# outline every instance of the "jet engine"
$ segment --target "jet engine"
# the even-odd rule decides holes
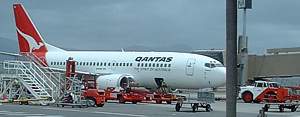
[[[126,88],[130,86],[136,82],[133,80],[133,76],[132,75],[124,74],[112,74],[110,75],[103,75],[98,77],[96,83],[97,81],[97,88],[100,89],[105,89],[109,87],[111,87],[120,88],[120,87],[125,89]]]

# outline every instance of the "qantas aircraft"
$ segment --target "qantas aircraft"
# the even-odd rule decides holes
[[[22,4],[14,4],[13,8],[15,16],[16,28],[18,39],[20,52],[21,54],[30,53],[36,57],[46,67],[65,69],[66,60],[71,57],[76,61],[76,70],[88,73],[98,74],[97,82],[99,86],[99,88],[104,89],[107,87],[121,87],[125,82],[125,84],[131,81],[137,82],[138,84],[148,88],[157,88],[163,81],[167,84],[169,88],[196,89],[223,86],[225,83],[225,67],[218,61],[209,57],[195,54],[171,52],[146,52],[102,51],[67,51],[51,45],[45,42],[33,23],[31,19]]]

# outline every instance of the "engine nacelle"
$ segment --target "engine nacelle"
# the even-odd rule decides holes
[[[100,89],[105,89],[109,87],[122,88],[126,88],[130,86],[130,84],[134,83],[135,81],[134,82],[133,77],[132,75],[124,74],[110,74],[112,75],[107,75],[99,76],[96,81],[97,83],[97,88]]]

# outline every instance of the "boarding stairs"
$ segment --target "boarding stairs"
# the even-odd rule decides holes
[[[59,90],[58,92],[57,90],[57,93],[55,97],[56,100],[58,100],[62,98],[65,92],[63,92],[67,89],[65,89],[66,85],[65,87],[66,83],[65,72],[64,70],[62,74],[62,71],[57,71],[53,70],[53,68],[48,67],[47,63],[45,63],[38,57],[34,54],[32,53],[22,53],[27,59],[35,63],[42,71],[46,75],[50,78],[51,78],[51,80],[55,85],[56,83],[56,85]]]
[[[2,63],[5,71],[6,69],[7,73],[5,74],[13,74],[17,76],[17,80],[26,88],[35,99],[41,99],[41,101],[37,101],[41,104],[55,103],[53,102],[55,102],[54,98],[58,96],[60,88],[59,90],[58,85],[54,83],[52,78],[48,77],[40,67],[35,63],[31,61],[6,61]],[[42,100],[44,99],[51,99],[50,101]]]

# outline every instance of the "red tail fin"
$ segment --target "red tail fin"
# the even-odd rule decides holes
[[[31,53],[38,57],[45,65],[46,63],[45,56],[47,51],[48,51],[44,42],[40,34],[33,23],[23,6],[22,4],[14,4],[13,7],[15,18],[16,25],[17,29],[17,33],[19,45],[20,53]]]

